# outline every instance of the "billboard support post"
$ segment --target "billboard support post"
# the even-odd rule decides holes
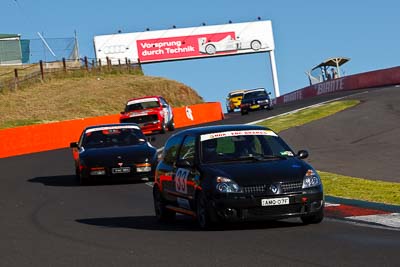
[[[278,81],[276,65],[275,59],[274,50],[272,50],[269,52],[270,58],[270,62],[273,79],[273,81],[275,96],[276,98],[280,96],[279,84]]]

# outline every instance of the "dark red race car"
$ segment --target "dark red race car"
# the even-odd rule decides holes
[[[127,103],[124,111],[120,115],[120,123],[135,123],[139,125],[141,129],[144,133],[151,133],[156,132],[165,133],[167,129],[172,132],[175,128],[173,112],[171,107],[163,97],[159,96],[146,96],[148,97],[136,98],[130,99]]]

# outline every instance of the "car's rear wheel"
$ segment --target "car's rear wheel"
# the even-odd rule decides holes
[[[165,121],[164,120],[161,125],[161,129],[160,132],[161,134],[165,134],[166,132],[167,127],[166,126]]]
[[[156,185],[153,190],[153,194],[154,206],[155,213],[158,220],[159,221],[171,221],[175,219],[176,213],[174,211],[167,209],[165,203],[163,199],[160,191],[158,187]]]
[[[174,131],[175,130],[175,126],[174,119],[171,119],[171,120],[168,126],[168,130],[170,131]]]
[[[81,185],[86,185],[87,183],[87,179],[83,177],[79,169],[79,167],[76,167],[75,172],[76,179],[80,186]]]
[[[241,111],[241,115],[245,115],[248,114],[248,111],[242,110]]]
[[[250,45],[253,50],[257,50],[261,49],[261,42],[257,40],[255,40],[251,42],[251,45]]]
[[[301,219],[304,224],[316,224],[321,223],[324,217],[324,212],[322,207],[317,213],[311,215],[301,216]]]

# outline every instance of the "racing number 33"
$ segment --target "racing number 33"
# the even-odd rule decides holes
[[[185,169],[179,168],[176,173],[175,180],[175,185],[176,191],[182,193],[187,194],[187,180],[189,173],[189,171]]]

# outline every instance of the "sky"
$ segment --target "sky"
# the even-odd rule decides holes
[[[22,39],[38,39],[37,31],[41,33],[47,38],[60,38],[73,37],[76,31],[79,44],[79,55],[94,58],[93,36],[122,32],[126,33],[143,31],[147,28],[154,30],[172,29],[173,25],[179,28],[200,26],[203,22],[207,25],[227,24],[229,20],[235,23],[255,21],[259,16],[263,20],[272,20],[275,45],[275,55],[280,91],[281,95],[306,87],[309,83],[305,72],[326,59],[333,57],[347,57],[352,59],[342,67],[346,75],[399,66],[400,60],[400,2],[396,0],[364,1],[348,0],[325,1],[305,0],[260,0],[244,1],[210,0],[195,1],[161,0],[146,1],[124,0],[71,0],[65,1],[43,0],[0,0],[0,33],[21,34]],[[225,109],[225,99],[229,91],[246,88],[265,87],[275,97],[268,52],[244,55],[148,64],[142,66],[146,75],[163,77],[181,82],[191,87],[207,102],[219,101]]]

